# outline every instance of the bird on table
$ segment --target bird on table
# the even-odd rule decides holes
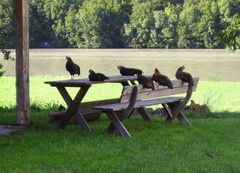
[[[156,67],[153,75],[152,78],[153,82],[154,81],[158,83],[160,84],[158,85],[166,86],[171,89],[173,89],[173,85],[170,79],[166,76],[160,73],[160,72]]]
[[[71,79],[73,79],[75,74],[78,74],[79,77],[80,73],[80,66],[74,63],[72,59],[68,56],[66,56],[66,59],[67,61],[65,66],[67,71],[70,73],[71,77]]]
[[[139,74],[143,74],[143,71],[139,69],[133,68],[129,68],[122,66],[117,66],[117,67],[119,70],[121,75],[126,76],[131,76],[137,74],[135,75]]]
[[[183,81],[184,82],[188,82],[189,86],[193,86],[194,84],[194,82],[191,74],[186,72],[183,72],[184,69],[185,71],[185,66],[180,66],[177,71],[175,75],[177,79],[179,79]]]
[[[143,74],[138,74],[137,79],[138,83],[143,85],[143,88],[152,88],[150,89],[155,90],[153,80],[152,79],[142,75]]]
[[[90,81],[105,81],[103,80],[110,79],[108,77],[101,73],[96,73],[91,69],[89,69],[89,73],[90,73],[88,77]]]

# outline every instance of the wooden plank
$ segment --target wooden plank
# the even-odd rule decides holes
[[[89,88],[90,87],[85,88],[81,88],[74,99],[75,100],[72,100],[66,89],[63,87],[57,87],[58,90],[66,103],[69,107],[69,108],[61,122],[58,126],[61,128],[65,128],[68,123],[70,120],[73,114],[76,116],[77,120],[79,123],[80,127],[84,130],[88,132],[91,132],[91,128],[88,125],[86,121],[78,108],[80,103],[85,95]]]
[[[89,122],[98,120],[101,114],[101,111],[100,110],[84,111],[84,113],[81,109],[81,113],[86,121]],[[48,121],[51,123],[56,123],[58,124],[62,119],[66,112],[67,111],[63,111],[59,112],[52,112],[48,114]],[[70,121],[69,123],[71,124],[75,124],[78,123],[76,118],[77,117],[73,116]]]
[[[119,98],[115,98],[113,99],[99,100],[95,101],[83,102],[81,103],[79,109],[80,107],[81,112],[92,111],[96,111],[96,109],[93,109],[93,106],[104,105],[118,103],[120,102],[120,99]]]
[[[29,11],[28,0],[15,0],[13,1],[14,13],[15,24],[16,38],[16,100],[17,108],[16,115],[17,123],[20,124],[29,124],[30,122],[30,111],[29,90]]]
[[[160,98],[149,100],[137,100],[134,106],[134,108],[138,108],[148,106],[160,104],[167,103],[176,102],[174,101],[179,101],[180,99],[184,99],[181,97],[168,97],[164,98]],[[123,110],[127,108],[129,103],[127,102],[123,102],[125,103],[120,103],[107,105],[95,106],[92,108],[99,109],[100,109],[108,111],[115,110],[113,111],[118,111]]]
[[[172,80],[173,86],[175,88],[188,87],[188,83],[184,83],[180,80]],[[125,94],[130,94],[132,91],[133,86],[128,86],[124,87],[122,94],[124,95]],[[168,89],[168,87],[159,85],[159,84],[155,82],[154,84],[155,86],[155,90],[161,90]],[[142,85],[138,85],[138,89],[139,93],[144,92],[151,91],[153,90],[144,88],[143,87]],[[196,77],[195,79],[194,77],[194,86],[197,86],[199,80],[200,79]]]
[[[182,87],[182,88],[166,89],[159,91],[161,90],[152,91],[142,92],[138,93],[137,99],[139,100],[144,99],[148,99],[160,97],[173,95],[186,93],[188,89],[188,87]],[[122,95],[121,100],[121,102],[128,102],[129,98],[130,98],[129,94],[125,95]],[[194,88],[195,90],[195,87]]]
[[[83,87],[94,84],[111,83],[123,83],[131,80],[135,80],[138,78],[135,76],[123,76],[117,75],[119,76],[109,76],[109,80],[101,81],[89,81],[89,79],[88,78],[80,79],[67,80],[53,81],[46,81],[45,84],[50,84],[52,86],[56,86],[73,87]]]
[[[188,84],[183,83],[179,80],[175,80],[175,84],[174,89],[169,89],[166,87],[161,87],[163,86],[158,87],[157,86],[155,91],[154,91],[150,89],[142,89],[142,85],[138,85],[138,90],[139,90],[137,99],[139,100],[143,99],[147,99],[159,97],[168,96],[173,95],[186,93],[188,89]],[[128,86],[124,87],[121,98],[121,102],[128,102],[130,95],[132,91],[132,86]],[[194,83],[195,84],[192,89],[193,89],[194,92],[196,90],[199,78],[195,78]]]

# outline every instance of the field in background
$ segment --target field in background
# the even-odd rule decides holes
[[[90,68],[108,75],[115,75],[119,73],[116,67],[118,65],[123,65],[132,67],[141,68],[147,74],[152,74],[155,67],[158,67],[161,72],[173,79],[176,77],[174,75],[177,68],[181,65],[186,65],[186,71],[191,72],[193,76],[199,76],[201,81],[240,81],[240,51],[233,53],[228,52],[223,49],[150,49],[30,49],[30,74],[34,76],[37,75],[50,75],[55,76],[68,75],[65,69],[65,56],[67,55],[73,58],[73,60],[81,66],[81,77],[86,77]],[[6,71],[8,75],[14,75],[15,73],[14,62],[4,62]],[[0,62],[3,62],[2,58],[0,56]],[[11,55],[15,56],[13,51]]]
[[[223,111],[240,112],[240,102],[239,100],[240,96],[240,82],[214,82],[200,81],[197,90],[192,97],[196,102],[201,104],[208,103],[211,107],[211,111]],[[64,104],[64,102],[57,90],[57,89],[48,85],[44,84],[45,81],[61,79],[68,79],[68,76],[52,77],[48,76],[42,77],[39,76],[35,77],[31,77],[30,82],[30,93],[31,103],[43,106],[49,104]],[[121,90],[122,88],[120,84],[101,84],[92,86],[83,101],[88,101],[100,99],[116,98],[120,96]],[[1,95],[0,100],[0,107],[10,107],[15,105],[15,77],[4,77],[0,79],[0,84],[1,82],[0,91]],[[71,89],[72,96],[75,96],[76,89]]]

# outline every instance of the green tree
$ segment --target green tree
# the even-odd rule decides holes
[[[226,27],[221,34],[222,34],[221,36],[222,40],[226,46],[228,48],[233,51],[234,51],[239,48],[240,48],[240,13],[237,14],[231,18],[231,22],[229,26]]]
[[[200,20],[201,12],[198,5],[198,1],[192,1],[188,0],[184,2],[182,13],[181,11],[179,18],[178,32],[179,38],[178,43],[178,47],[183,48],[199,48],[204,47],[203,43],[203,39],[200,35],[198,29],[198,23]]]
[[[186,0],[183,5],[183,9],[180,15],[180,19],[178,27],[179,40],[178,41],[178,46],[184,48],[216,48],[221,47],[221,43],[218,34],[221,30],[221,20],[219,7],[217,1],[218,0],[207,1],[209,0],[204,0],[200,1],[196,0]]]
[[[204,47],[207,48],[223,48],[223,44],[222,44],[218,34],[223,28],[223,24],[221,22],[221,15],[219,6],[216,0],[209,1],[207,0],[205,1],[201,1],[200,5],[199,3],[201,10],[201,17],[199,23],[199,33],[200,31],[202,38],[203,36]]]
[[[233,51],[234,51],[239,48],[240,48],[240,0],[222,0],[220,5],[221,7],[221,11],[223,15],[223,19],[222,20],[225,25],[225,27],[221,33],[220,31],[220,37],[225,46]]]
[[[74,19],[76,16],[77,11],[81,8],[83,0],[67,0],[69,1],[63,0],[45,0],[44,2],[43,9],[45,14],[44,15],[50,20],[51,26],[51,27],[58,38],[62,38],[67,40],[71,42],[69,43],[72,43],[72,39],[69,38],[69,36],[73,35],[75,31],[74,26],[74,22],[73,25],[70,27],[73,27],[74,28],[69,28],[69,23],[70,17],[67,15],[71,15]],[[71,45],[71,46],[76,47],[75,45]]]
[[[32,48],[39,47],[43,47],[47,46],[52,47],[67,47],[67,42],[64,38],[57,36],[52,27],[53,23],[53,20],[47,17],[45,12],[44,9],[45,1],[39,0],[30,0],[29,4],[30,26],[29,31],[30,29],[30,47]]]
[[[125,34],[128,39],[128,44],[131,46],[135,46],[137,45],[141,47],[160,48],[173,48],[177,46],[178,35],[176,30],[178,22],[179,14],[181,10],[181,1],[177,1],[171,0],[168,1],[158,0],[142,1],[140,0],[133,0],[132,3],[133,8],[132,13],[130,16],[130,22],[125,25]],[[180,3],[180,5],[177,4]]]
[[[154,11],[154,27],[155,28],[151,29],[150,41],[148,47],[167,48],[176,48],[177,46],[178,35],[177,30],[178,20],[181,7],[180,5],[175,6],[175,5],[168,4],[163,10]]]
[[[7,0],[2,0],[0,3],[0,50],[2,53],[5,60],[13,60],[13,59],[10,55],[10,51],[4,49],[6,48],[12,44],[13,44],[13,40],[9,39],[8,38],[13,34],[12,17],[13,16],[12,13],[11,1]],[[4,73],[3,69],[2,71],[3,66],[4,65],[0,64],[0,78]]]
[[[148,47],[150,38],[151,38],[151,32],[155,32],[154,31],[150,31],[154,28],[154,20],[153,5],[152,1],[146,1],[142,2],[138,0],[133,0],[132,3],[132,12],[130,16],[130,20],[129,24],[125,24],[125,35],[128,40],[127,42],[129,46],[135,47],[136,46],[144,47]],[[151,43],[149,44],[151,45],[155,45],[157,44]]]
[[[13,20],[13,16],[12,1],[6,0],[1,0],[0,3],[0,48],[8,48],[14,45],[14,37]]]
[[[81,7],[75,15],[75,10],[72,10],[67,13],[66,22],[67,29],[68,39],[71,43],[75,44],[79,47],[86,48],[117,48],[124,47],[124,42],[122,32],[122,28],[125,21],[128,20],[128,14],[126,13],[129,9],[127,7],[128,1],[116,0],[93,0],[91,1],[85,1]]]

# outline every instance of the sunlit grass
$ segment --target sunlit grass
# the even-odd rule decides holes
[[[240,110],[240,100],[239,102],[240,94],[240,82],[212,82],[200,81],[197,90],[192,97],[197,103],[203,104],[207,103],[210,107],[212,111],[230,111],[232,112]],[[49,87],[51,86],[43,83],[46,81],[57,80],[68,79],[68,77],[61,76],[59,77],[43,76],[41,77],[31,77],[30,82],[30,94],[31,102],[37,104],[47,104],[51,103],[60,104],[65,104],[63,100],[55,87]],[[119,98],[122,88],[120,84],[98,84],[91,87],[84,99],[84,101],[89,101],[94,100],[114,98]],[[0,106],[7,106],[15,105],[15,99],[16,95],[15,86],[15,77],[4,77],[0,79],[0,84],[1,82],[0,91],[1,95],[0,100]],[[74,88],[75,89],[69,89],[72,97],[74,96],[78,89]]]

